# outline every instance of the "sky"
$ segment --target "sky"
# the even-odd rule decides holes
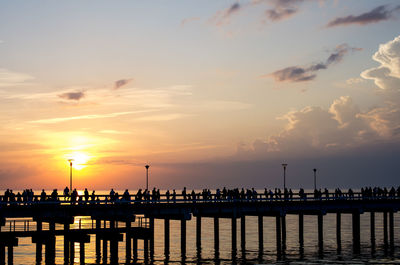
[[[369,185],[400,186],[400,5],[398,1],[318,0],[168,1],[56,1],[0,0],[0,189],[47,188],[63,188],[69,184],[69,159],[73,159],[73,186],[79,189],[137,189],[145,186],[145,165],[149,163],[149,186],[164,189],[193,189],[225,187],[266,188],[283,187],[282,163],[287,163],[286,185],[295,188],[313,188],[313,168],[317,169],[318,187],[361,187]]]

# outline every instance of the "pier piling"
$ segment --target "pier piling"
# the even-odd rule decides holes
[[[353,241],[353,248],[355,253],[359,253],[360,249],[360,212],[358,211],[352,213],[352,223]]]
[[[299,241],[300,247],[303,247],[304,243],[304,214],[301,213],[298,215],[299,219],[298,223],[299,227]]]
[[[245,215],[242,215],[240,219],[240,223],[241,239],[241,248],[242,252],[244,252],[246,247],[246,222]]]
[[[341,250],[341,214],[342,213],[338,212],[336,214],[336,235],[337,247],[337,251],[340,252]]]
[[[322,251],[323,249],[323,213],[319,213],[318,216],[318,240],[319,250]]]
[[[199,214],[196,218],[196,249],[199,250],[201,249],[201,217]]]
[[[165,220],[164,218],[164,253],[166,258],[170,257],[169,256],[170,250],[170,221],[167,217]]]
[[[263,251],[263,217],[264,216],[260,215],[258,217],[258,239],[259,247],[259,251]]]
[[[218,217],[214,217],[214,249],[216,253],[219,253],[219,221]]]

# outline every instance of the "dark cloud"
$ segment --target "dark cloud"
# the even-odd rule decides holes
[[[122,79],[115,81],[114,88],[114,89],[118,89],[121,88],[121,87],[126,85],[132,81],[134,79]]]
[[[272,3],[273,7],[272,9],[268,9],[264,12],[268,18],[273,21],[277,21],[285,19],[295,14],[299,11],[299,5],[304,1],[302,0],[274,0],[276,1],[271,1],[268,3]]]
[[[365,25],[371,23],[376,23],[378,22],[387,20],[393,17],[394,13],[400,10],[400,6],[396,6],[396,7],[389,9],[388,5],[381,5],[368,12],[362,14],[357,16],[351,15],[344,17],[339,17],[334,19],[327,24],[327,27],[344,26],[354,24]]]
[[[276,10],[270,9],[272,10],[266,10],[265,12],[268,18],[273,21],[278,21],[287,18],[292,15],[296,13],[299,10],[295,9],[288,8],[286,9]]]
[[[230,18],[233,14],[237,13],[242,9],[243,9],[242,5],[241,5],[237,2],[233,4],[228,8],[223,10],[218,11],[211,20],[216,24],[214,25],[220,26],[226,24],[227,24],[230,22]]]
[[[228,16],[235,12],[237,12],[241,7],[239,3],[235,3],[227,10],[226,15]]]
[[[346,44],[343,44],[336,47],[334,51],[333,51],[325,62],[316,63],[309,66],[293,66],[284,68],[276,71],[270,74],[265,75],[262,77],[268,76],[274,78],[276,82],[286,82],[284,81],[293,82],[300,82],[309,81],[315,79],[317,75],[316,74],[317,71],[326,69],[332,64],[340,62],[346,54],[350,51],[357,51],[362,49],[350,47]]]
[[[277,82],[285,82],[283,81],[297,82],[308,81],[313,80],[316,76],[316,74],[311,73],[317,70],[312,70],[309,68],[305,68],[294,66],[291,67],[288,67],[274,72],[270,74]]]
[[[85,93],[81,91],[79,92],[67,92],[59,95],[59,97],[67,100],[73,100],[78,101],[84,97],[85,95]]]

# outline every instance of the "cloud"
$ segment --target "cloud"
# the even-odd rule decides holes
[[[353,48],[346,44],[342,44],[337,46],[333,52],[330,55],[325,62],[316,63],[309,66],[292,66],[281,69],[269,74],[264,75],[261,77],[272,77],[277,82],[300,82],[309,81],[315,79],[317,75],[316,73],[317,71],[327,69],[330,65],[335,64],[341,62],[344,56],[350,51],[358,51],[362,49],[358,48]]]
[[[153,121],[151,122],[158,121],[169,121],[183,118],[192,116],[193,115],[178,113],[171,113],[167,114],[163,114],[147,116],[142,117],[135,119],[138,121]]]
[[[216,26],[220,26],[231,23],[230,22],[230,17],[234,15],[235,14],[239,13],[239,11],[243,9],[244,6],[243,6],[237,2],[233,4],[230,7],[223,10],[218,11],[211,20]]]
[[[114,89],[118,89],[126,85],[132,81],[134,79],[122,79],[115,81],[114,85]]]
[[[13,72],[6,69],[1,69],[0,67],[0,87],[8,87],[26,84],[27,81],[30,81],[34,79],[34,77],[30,75],[21,73]]]
[[[376,61],[381,64],[379,67],[373,68],[366,70],[361,73],[361,77],[368,79],[374,80],[375,83],[379,88],[388,90],[393,89],[398,91],[400,87],[400,35],[391,41],[380,45],[378,51],[374,54],[372,58]]]
[[[63,93],[59,95],[58,96],[63,99],[70,100],[78,101],[84,97],[85,97],[85,93],[81,91],[77,92],[69,92]]]
[[[357,84],[364,82],[364,79],[360,78],[350,78],[346,80],[346,84],[350,85]]]
[[[393,18],[394,14],[400,10],[400,5],[389,9],[388,5],[381,5],[368,12],[364,13],[360,15],[351,15],[344,17],[339,17],[332,20],[326,25],[328,27],[343,26],[354,25],[352,24],[364,25],[372,23],[375,23]]]
[[[107,118],[111,118],[124,115],[133,114],[143,113],[151,111],[152,110],[148,110],[146,111],[135,111],[119,112],[104,114],[98,114],[86,115],[67,117],[62,117],[45,119],[30,121],[30,123],[43,124],[53,124],[68,121],[77,120],[96,119]]]
[[[361,73],[361,77],[374,80],[380,89],[378,95],[385,100],[380,106],[376,106],[364,111],[357,106],[349,96],[343,96],[333,101],[329,108],[323,108],[316,106],[308,106],[300,110],[291,111],[278,118],[286,121],[286,126],[279,134],[270,136],[266,139],[259,139],[253,142],[252,146],[246,146],[240,145],[237,152],[237,156],[244,159],[265,157],[269,157],[274,154],[289,154],[293,155],[314,154],[335,154],[356,148],[364,148],[368,146],[379,146],[383,144],[400,145],[400,35],[391,41],[380,45],[378,51],[373,55],[373,59],[382,65],[375,68],[369,69]],[[287,75],[280,78],[293,81],[303,78],[311,78],[310,73],[304,70],[296,70],[286,71]],[[334,56],[330,56],[323,65],[328,65],[340,61],[343,56],[343,51],[337,50]]]
[[[131,133],[127,131],[123,131],[109,130],[102,130],[100,131],[99,132],[99,133],[108,134],[114,134],[118,135],[129,134]]]
[[[298,6],[304,1],[302,0],[274,0],[276,1],[271,1],[273,8],[271,9],[267,9],[265,12],[266,15],[270,20],[275,22],[278,21],[286,19],[292,16],[298,12],[299,11],[299,7]]]
[[[181,21],[181,26],[184,27],[185,25],[195,21],[197,21],[201,19],[198,17],[188,17],[190,18],[186,18]]]

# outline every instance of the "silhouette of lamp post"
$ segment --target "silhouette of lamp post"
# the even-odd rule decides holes
[[[284,175],[284,192],[286,189],[286,168],[288,164],[284,163],[282,164],[284,172],[284,173],[283,177]]]
[[[145,165],[146,171],[146,190],[148,190],[148,170],[150,166],[147,164]]]
[[[314,190],[316,190],[316,173],[317,169],[315,168],[313,169],[314,175]]]
[[[68,159],[68,160],[70,164],[70,193],[72,193],[72,164],[74,163],[71,163],[75,160],[71,159]]]

